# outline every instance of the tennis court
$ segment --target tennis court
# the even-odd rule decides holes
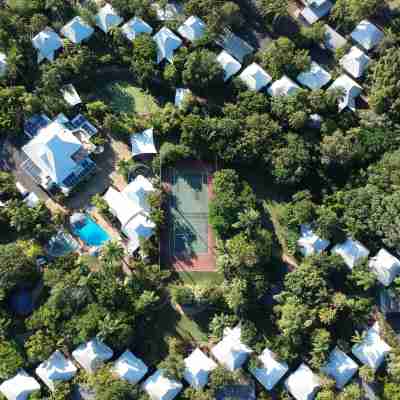
[[[208,190],[208,173],[206,170],[170,169],[171,194],[170,209],[170,226],[169,238],[170,254],[175,257],[194,257],[200,254],[205,254],[209,252],[208,243],[208,199],[209,195]]]

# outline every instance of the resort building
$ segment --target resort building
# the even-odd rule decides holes
[[[121,29],[123,34],[125,35],[128,40],[132,41],[137,37],[142,34],[147,34],[151,35],[153,31],[153,28],[148,24],[140,18],[136,17],[134,17],[124,24]]]
[[[48,27],[33,37],[32,41],[33,47],[37,50],[38,62],[39,63],[46,59],[51,62],[54,61],[56,51],[62,48],[63,44],[61,39],[59,35],[51,28]]]
[[[348,238],[345,242],[335,245],[331,252],[341,256],[348,267],[352,269],[356,264],[369,256],[369,250],[359,242],[352,239]]]
[[[297,400],[313,400],[320,388],[320,382],[318,376],[312,372],[312,371],[308,366],[303,363],[299,366],[297,370],[288,377],[285,382],[285,387],[293,397]]]
[[[224,71],[224,80],[225,82],[238,72],[239,72],[242,66],[241,64],[228,53],[224,50],[222,50],[220,54],[219,54],[217,58],[217,62],[220,64]]]
[[[178,17],[183,15],[183,7],[182,3],[175,1],[168,1],[165,5],[161,5],[158,3],[153,3],[152,6],[155,9],[157,18],[160,21],[172,21],[177,19]]]
[[[184,361],[186,367],[184,373],[184,378],[193,388],[198,389],[202,389],[208,382],[209,373],[215,369],[217,365],[212,359],[207,356],[197,347]]]
[[[87,24],[80,16],[76,16],[68,23],[61,29],[60,33],[74,44],[78,44],[90,38],[94,32],[94,28]]]
[[[324,41],[323,42],[325,47],[329,50],[334,51],[340,48],[341,48],[347,44],[347,40],[335,30],[331,27],[325,23],[324,27],[325,31],[324,37]]]
[[[281,379],[285,375],[289,368],[287,364],[279,362],[276,358],[276,355],[268,349],[266,348],[263,352],[258,358],[261,363],[261,367],[252,369],[250,369],[251,374],[261,383],[266,390],[271,391],[274,387]]]
[[[384,360],[385,356],[390,352],[391,348],[385,341],[381,339],[380,334],[380,330],[379,323],[375,321],[375,323],[366,333],[366,335],[362,342],[354,345],[352,348],[352,353],[364,364],[375,370],[377,370],[380,366]]]
[[[111,4],[107,3],[101,8],[100,8],[95,18],[96,24],[104,33],[108,33],[111,29],[118,26],[123,22],[123,18],[121,18],[113,8]]]
[[[353,111],[357,110],[356,109],[356,98],[360,95],[362,91],[362,87],[356,82],[347,75],[343,74],[336,79],[328,89],[329,90],[339,90],[343,93],[339,101],[338,107],[340,112],[347,108]]]
[[[27,374],[24,370],[20,370],[15,376],[9,379],[4,381],[0,386],[0,392],[9,400],[27,400],[31,394],[35,392],[40,390],[40,385],[37,380]]]
[[[254,49],[252,46],[229,30],[227,30],[224,35],[219,38],[216,42],[219,46],[241,63],[245,61],[246,57],[253,53]]]
[[[55,386],[58,382],[69,381],[76,375],[77,369],[72,361],[68,360],[60,351],[55,351],[48,360],[40,364],[36,369],[36,373],[47,386],[53,391],[55,390]]]
[[[352,378],[356,373],[358,369],[358,366],[356,362],[337,347],[330,353],[327,364],[321,369],[321,371],[335,380],[337,389],[342,389]]]
[[[320,89],[324,86],[331,81],[331,76],[329,72],[328,72],[317,63],[312,60],[309,70],[300,73],[297,77],[297,81],[304,86],[312,90]]]
[[[78,93],[75,88],[72,84],[66,84],[68,85],[64,85],[61,89],[61,92],[65,101],[66,101],[69,106],[74,107],[77,105],[82,103],[81,99]]]
[[[211,349],[212,354],[218,361],[222,365],[226,368],[231,371],[241,368],[248,358],[252,351],[250,348],[241,342],[241,329],[240,325],[239,325],[232,329],[228,328],[224,329],[224,336],[222,340],[216,345]]]
[[[161,370],[158,370],[146,380],[143,385],[143,388],[149,396],[151,400],[173,400],[181,391],[183,387],[181,383],[174,380],[168,378],[164,376]]]
[[[356,46],[353,46],[350,50],[339,62],[342,68],[353,77],[357,79],[362,77],[370,62],[370,58]]]
[[[136,357],[133,353],[128,350],[126,350],[118,359],[115,363],[113,368],[113,372],[119,377],[133,385],[138,383],[148,372],[148,368],[144,362],[140,359]]]
[[[288,77],[285,74],[282,78],[272,83],[272,84],[268,89],[268,94],[269,94],[274,97],[277,96],[288,96],[296,94],[299,89],[300,91],[300,87]]]
[[[258,92],[269,84],[272,80],[271,76],[260,66],[255,63],[250,64],[238,77],[245,83],[249,90]]]
[[[330,243],[328,240],[322,239],[317,235],[313,231],[309,225],[302,224],[300,228],[300,237],[297,242],[297,243],[300,248],[301,253],[305,256],[309,256],[315,254],[320,254],[329,247]]]
[[[173,58],[175,50],[177,50],[182,44],[182,40],[168,28],[164,27],[154,35],[153,38],[156,43],[157,47],[157,63],[160,64],[163,60],[167,60],[168,62],[172,63]]]
[[[6,74],[7,70],[7,58],[5,53],[0,52],[0,77],[2,77]]]
[[[21,166],[37,183],[47,190],[51,190],[56,186],[67,196],[76,184],[95,171],[95,164],[89,154],[95,150],[95,146],[88,139],[98,130],[81,115],[79,115],[71,121],[62,114],[52,121],[47,116],[37,115],[27,121],[24,128],[26,133],[31,139],[22,149],[28,158]]]
[[[145,154],[157,154],[157,150],[155,146],[154,141],[153,128],[149,128],[142,132],[133,134],[130,138],[132,151],[132,155],[133,157]]]
[[[392,255],[386,250],[382,248],[379,251],[376,256],[370,259],[369,264],[370,268],[375,272],[380,283],[385,286],[389,286],[400,272],[400,260]]]
[[[306,7],[302,10],[300,14],[304,19],[307,23],[311,25],[327,15],[328,15],[333,5],[329,0],[302,0]]]
[[[199,18],[195,16],[191,16],[178,28],[178,32],[182,37],[191,42],[197,41],[203,38],[206,30],[206,26],[204,22]]]
[[[366,51],[370,51],[375,47],[382,41],[384,37],[384,33],[373,24],[367,20],[362,20],[351,33],[351,38],[358,44],[363,47]]]
[[[112,358],[114,352],[110,348],[96,338],[95,338],[80,346],[72,352],[72,355],[77,362],[89,373],[93,373],[99,368],[107,361]]]

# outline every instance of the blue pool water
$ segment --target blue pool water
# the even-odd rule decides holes
[[[85,221],[82,225],[74,227],[73,231],[86,245],[91,246],[100,246],[106,241],[110,240],[110,236],[97,224],[91,218],[87,217]]]

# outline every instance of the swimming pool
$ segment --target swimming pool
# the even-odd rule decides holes
[[[73,227],[73,231],[86,245],[91,246],[100,246],[110,239],[110,237],[106,231],[102,228],[94,221],[90,217],[86,217],[83,223],[78,224]]]

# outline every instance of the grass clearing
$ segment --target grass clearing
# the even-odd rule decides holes
[[[206,285],[209,284],[214,286],[219,284],[223,282],[223,277],[221,273],[215,272],[201,272],[203,271],[193,272],[188,271],[184,272],[178,272],[179,279],[183,282],[182,283],[191,285],[194,284],[202,284]]]

